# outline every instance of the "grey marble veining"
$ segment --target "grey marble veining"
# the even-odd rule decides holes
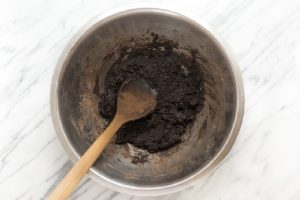
[[[187,10],[210,24],[223,36],[236,57],[243,74],[245,87],[246,103],[244,122],[238,139],[232,150],[219,167],[201,180],[195,186],[174,194],[158,197],[146,198],[155,200],[211,199],[221,200],[242,199],[300,200],[300,125],[299,121],[300,109],[300,0],[230,0],[226,1],[216,0],[190,1],[192,0],[154,1],[119,0],[113,1],[94,0],[90,1],[78,0],[71,1],[19,0],[2,1],[0,3],[0,146],[0,200],[9,200],[45,199],[49,193],[72,165],[56,137],[51,121],[49,103],[51,77],[58,58],[69,39],[91,18],[117,6],[140,2],[168,7],[179,7]],[[71,198],[73,200],[96,200],[100,199],[129,200],[140,200],[144,198],[126,195],[107,189],[86,177]]]

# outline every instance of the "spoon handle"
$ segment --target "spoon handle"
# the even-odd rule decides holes
[[[76,187],[82,178],[88,171],[97,159],[104,149],[105,147],[113,136],[122,125],[124,123],[122,119],[116,115],[114,119],[106,129],[88,149],[83,155],[80,159],[73,167],[59,184],[49,197],[48,200],[64,200],[68,198]]]

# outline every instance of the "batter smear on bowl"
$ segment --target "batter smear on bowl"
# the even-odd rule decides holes
[[[191,57],[178,51],[178,44],[152,33],[153,40],[144,44],[133,44],[127,47],[123,47],[120,56],[107,73],[104,83],[104,92],[100,94],[99,110],[102,117],[110,121],[113,117],[116,111],[117,94],[120,87],[124,81],[133,78],[141,78],[146,80],[157,92],[157,105],[153,113],[144,118],[125,124],[117,134],[116,144],[121,144],[130,143],[137,147],[148,150],[151,154],[160,151],[170,148],[181,142],[182,136],[194,121],[198,112],[203,108],[204,94],[203,78],[202,66],[196,60],[197,53],[194,49],[190,51]]]

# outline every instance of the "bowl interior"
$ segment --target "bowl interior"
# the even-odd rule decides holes
[[[183,136],[182,143],[166,151],[152,154],[131,145],[116,145],[112,140],[94,166],[94,171],[98,176],[117,183],[140,187],[147,187],[172,184],[187,178],[200,171],[220,151],[232,128],[236,110],[236,86],[230,64],[221,47],[207,30],[184,17],[167,13],[162,13],[150,12],[133,12],[124,14],[120,13],[97,23],[82,36],[70,51],[59,75],[58,99],[59,115],[66,135],[70,143],[78,154],[82,154],[108,123],[98,115],[98,104],[99,98],[95,93],[95,87],[102,88],[104,78],[108,70],[119,56],[120,47],[125,44],[130,45],[133,37],[137,43],[147,41],[152,32],[179,43],[178,50],[189,54],[188,49],[197,49],[201,55],[196,60],[203,65],[205,90],[205,104],[202,110],[198,115],[194,125]],[[142,157],[147,156],[147,162],[135,164],[131,160]],[[98,83],[96,74],[100,74]]]

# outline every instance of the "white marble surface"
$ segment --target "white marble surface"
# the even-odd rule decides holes
[[[175,199],[230,200],[235,199],[300,200],[300,59],[300,0],[211,0],[191,1],[191,0],[171,1],[143,1],[175,6],[185,9],[198,16],[219,31],[233,51],[242,70],[245,85],[246,105],[244,122],[237,141],[229,155],[218,168],[209,174],[193,187],[181,192],[165,196],[146,198],[159,200]],[[86,0],[71,0],[67,1],[55,0],[50,1],[42,0],[0,0],[0,200],[10,200],[45,199],[53,187],[72,165],[57,139],[50,119],[49,94],[51,77],[57,60],[68,40],[90,19],[106,10],[127,4],[141,2],[136,0],[120,1]],[[71,198],[81,200],[111,199],[118,200],[136,200],[145,198],[126,195],[109,190],[86,178]]]

